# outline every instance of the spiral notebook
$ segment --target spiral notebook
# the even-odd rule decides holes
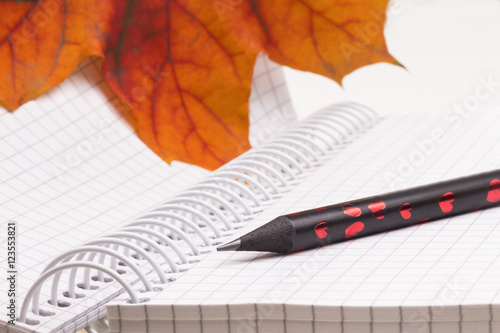
[[[358,239],[288,255],[220,252],[212,253],[172,284],[152,296],[148,303],[137,305],[127,303],[128,296],[114,302],[107,307],[110,332],[132,332],[221,333],[232,332],[287,333],[294,332],[309,333],[338,332],[423,333],[500,332],[500,208],[493,208]],[[231,238],[235,238],[280,215],[385,192],[499,168],[500,164],[500,110],[483,110],[467,121],[436,113],[421,115],[392,115],[380,121],[368,132],[310,174],[308,178],[269,207]]]
[[[146,147],[137,137],[127,122],[131,117],[115,111],[122,109],[120,102],[105,83],[100,72],[101,61],[92,58],[83,62],[73,75],[57,86],[12,113],[4,111],[0,114],[0,168],[1,186],[0,223],[2,258],[7,254],[7,223],[11,220],[17,224],[17,278],[16,295],[18,312],[28,289],[55,256],[78,245],[114,230],[124,222],[210,175],[207,170],[178,162],[168,165]],[[286,127],[295,117],[281,67],[260,56],[254,69],[253,85],[250,100],[250,140],[253,146],[258,146]],[[105,315],[104,300],[114,297],[97,291],[95,298],[76,299],[82,306],[75,310],[74,301],[63,296],[58,307],[47,303],[48,282],[42,289],[40,326],[26,326],[27,331],[50,331],[65,328],[66,332],[78,330],[88,325],[88,321]],[[7,320],[7,291],[10,286],[5,278],[0,283],[0,331],[4,331]],[[22,324],[7,327],[10,332],[21,329]],[[199,256],[188,256],[188,262]],[[84,318],[81,322],[74,318]]]
[[[500,221],[497,208],[286,256],[250,253],[214,253],[215,246],[280,214],[499,167],[499,148],[494,144],[500,140],[498,112],[483,112],[465,123],[436,113],[425,116],[392,116],[382,120],[369,108],[353,103],[333,105],[302,121],[293,121],[280,68],[261,58],[261,69],[256,67],[252,103],[261,112],[251,131],[255,148],[211,173],[179,162],[167,167],[119,122],[108,121],[99,113],[87,113],[83,110],[108,110],[112,93],[83,86],[80,80],[100,83],[95,62],[84,63],[78,73],[64,84],[74,84],[74,96],[54,91],[42,97],[50,100],[27,104],[7,129],[16,136],[3,138],[8,148],[17,139],[30,154],[5,150],[1,168],[9,172],[1,216],[15,221],[19,230],[18,319],[15,326],[5,326],[6,312],[0,321],[7,332],[74,332],[83,328],[92,333],[97,325],[111,332],[347,332],[464,332],[474,328],[475,332],[495,332],[500,326],[500,289],[497,282],[500,275]],[[36,125],[43,116],[45,124],[53,123],[62,133],[52,135]],[[68,122],[64,114],[79,109],[82,123]],[[82,138],[74,140],[74,132],[82,132]],[[15,120],[27,126],[16,128]]]
[[[350,103],[326,109],[309,119],[296,123],[281,68],[261,56],[255,68],[251,100],[251,142],[255,148],[213,172],[176,162],[169,166],[146,148],[124,121],[129,115],[114,112],[113,104],[120,103],[104,83],[99,73],[99,61],[91,59],[83,63],[77,72],[59,86],[12,114],[4,113],[0,119],[3,134],[1,168],[4,179],[1,212],[3,222],[1,232],[6,235],[8,222],[16,224],[17,235],[16,278],[16,325],[7,325],[7,301],[2,300],[1,327],[9,332],[74,332],[83,328],[93,333],[92,325],[107,324],[105,305],[125,293],[132,303],[145,303],[200,262],[221,243],[305,179],[317,168],[349,145],[376,123],[377,116],[366,107]],[[10,286],[9,281],[1,280],[1,291],[7,291]],[[6,248],[6,241],[2,238],[2,248]]]

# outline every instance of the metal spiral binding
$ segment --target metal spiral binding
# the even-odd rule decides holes
[[[79,247],[61,254],[52,260],[28,292],[22,306],[19,322],[35,325],[40,321],[27,318],[29,304],[31,303],[31,313],[40,317],[40,292],[43,282],[53,276],[49,304],[57,310],[60,303],[58,299],[61,295],[58,291],[62,273],[69,269],[70,273],[67,291],[63,293],[66,301],[86,296],[75,292],[77,270],[84,268],[81,290],[90,292],[92,279],[98,283],[109,283],[104,274],[117,281],[128,294],[131,303],[141,302],[132,285],[140,281],[146,293],[158,289],[154,284],[165,284],[175,279],[175,274],[191,264],[198,261],[203,254],[209,252],[226,237],[242,226],[256,214],[289,191],[302,179],[356,136],[362,133],[377,117],[373,111],[359,104],[348,103],[331,106],[300,122],[260,147],[253,149],[215,171],[206,179],[136,218],[117,231],[86,243]],[[97,276],[90,278],[91,270],[97,270]],[[133,282],[127,281],[124,277],[132,277]],[[91,327],[86,326],[88,332],[94,331]],[[100,318],[101,322],[107,324],[105,318]]]

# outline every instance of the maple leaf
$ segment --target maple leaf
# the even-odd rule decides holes
[[[39,1],[0,1],[0,15],[1,19],[0,30],[0,104],[11,111],[24,103],[36,97],[49,88],[59,83],[72,73],[78,64],[89,55],[103,55],[105,36],[113,10],[111,2],[91,0],[85,0],[85,6],[82,1],[43,0]]]
[[[388,1],[382,0],[257,0],[251,1],[233,0],[241,3],[234,7],[223,7],[219,10],[227,25],[243,40],[268,54],[271,59],[283,65],[324,75],[333,79],[340,83],[343,77],[361,66],[379,62],[397,63],[387,52],[383,32]]]
[[[82,60],[90,55],[104,56],[103,74],[106,80],[119,97],[131,107],[139,137],[165,161],[179,160],[214,169],[248,149],[248,105],[253,67],[257,53],[266,52],[273,61],[298,69],[319,73],[340,82],[345,75],[362,66],[377,62],[395,62],[387,51],[383,34],[387,0],[219,0],[212,1],[186,0],[79,0],[53,0],[23,1],[8,0],[0,2],[1,23],[0,31],[0,104],[11,111],[60,82],[73,71]]]

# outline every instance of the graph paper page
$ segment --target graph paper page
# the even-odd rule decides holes
[[[175,283],[169,286],[138,312],[151,311],[147,314],[151,319],[159,313],[184,313],[184,318],[210,318],[210,309],[220,307],[214,318],[246,319],[238,315],[238,310],[256,304],[279,304],[289,308],[285,318],[320,319],[324,306],[330,319],[342,316],[331,307],[350,307],[360,310],[350,319],[368,322],[376,319],[378,313],[367,310],[374,308],[414,306],[496,304],[500,303],[500,288],[498,281],[500,274],[500,207],[392,231],[307,251],[286,255],[228,252],[213,253]],[[423,116],[394,115],[377,125],[366,135],[321,168],[289,194],[267,210],[239,234],[239,236],[280,215],[404,188],[499,168],[500,117],[498,111],[478,113],[466,121],[453,122],[439,114]],[[275,309],[270,318],[283,312]],[[223,331],[227,330],[225,322],[221,320]],[[122,308],[122,315],[127,315],[127,308]],[[305,332],[313,331],[309,323]],[[199,329],[194,323],[193,333]],[[320,309],[315,314],[310,308]],[[461,316],[469,315],[464,311]]]
[[[169,165],[147,148],[116,110],[120,103],[104,81],[100,72],[101,61],[88,59],[66,81],[12,113],[4,111],[0,114],[1,151],[0,164],[2,187],[0,194],[0,215],[3,221],[0,228],[3,235],[7,235],[7,220],[14,220],[17,224],[18,236],[18,283],[19,306],[24,294],[45,267],[48,261],[61,253],[111,230],[208,175],[209,171],[177,161]],[[295,118],[286,87],[281,67],[260,56],[255,67],[254,82],[250,99],[251,143],[257,145],[266,141],[275,133],[285,128],[287,123]],[[8,281],[4,279],[0,282],[0,290],[7,290]],[[1,237],[1,247],[6,254],[6,237]],[[6,307],[2,305],[0,323],[5,317]]]

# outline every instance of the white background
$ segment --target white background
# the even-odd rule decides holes
[[[336,101],[353,100],[366,104],[381,114],[388,114],[396,112],[458,112],[461,107],[467,116],[474,112],[500,105],[500,0],[392,0],[388,12],[388,20],[384,31],[389,51],[405,68],[387,64],[377,64],[363,67],[345,77],[343,81],[343,87],[331,80],[314,74],[290,69],[285,70],[293,102],[298,114],[302,117],[324,106]],[[497,82],[498,86],[490,93],[482,83],[480,77]]]

